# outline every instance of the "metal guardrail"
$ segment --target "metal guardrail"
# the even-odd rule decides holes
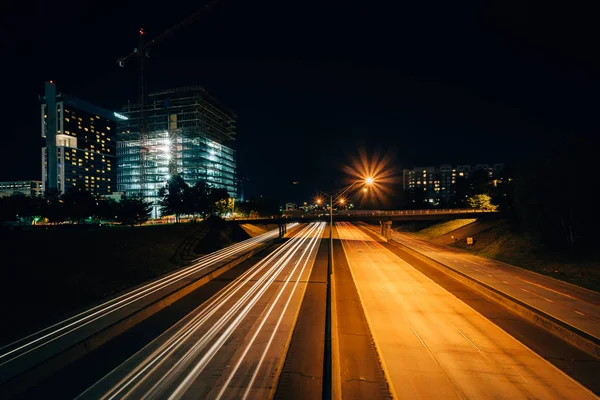
[[[420,210],[346,210],[348,211],[340,210],[336,210],[332,213],[335,215],[363,216],[374,215],[388,216],[401,215],[435,215],[458,214],[485,213],[494,213],[498,211],[478,209],[422,209]]]
[[[496,211],[481,209],[422,209],[418,210],[334,210],[332,215],[353,216],[387,216],[410,215],[440,215],[457,214],[488,213],[498,213]],[[304,216],[311,216],[315,217],[320,216],[325,216],[329,215],[329,211],[309,212],[288,211],[283,213],[283,216],[297,217]]]
[[[475,213],[480,214],[489,214],[496,213],[499,211],[480,209],[422,209],[418,210],[333,210],[333,216],[390,216],[413,215],[450,215],[471,214]],[[326,209],[319,211],[312,211],[308,212],[300,211],[287,211],[279,215],[259,217],[240,217],[227,220],[240,221],[247,221],[258,220],[262,221],[269,220],[275,220],[287,217],[328,217],[329,213]]]

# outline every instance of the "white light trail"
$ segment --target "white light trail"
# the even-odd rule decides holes
[[[253,266],[174,327],[132,357],[81,396],[106,399],[133,397],[178,399],[186,393],[238,327],[258,324],[257,331],[244,349],[219,396],[224,392],[251,346],[264,346],[265,342],[258,345],[255,340],[267,321],[271,317],[276,306],[282,306],[284,315],[297,289],[310,260],[316,253],[325,224],[321,222],[308,225],[276,250]],[[261,361],[255,370],[250,383],[252,385],[266,353],[282,320],[280,315],[274,332],[269,332],[270,337],[262,354]],[[265,311],[252,311],[260,299],[268,299]],[[251,312],[260,312],[259,322],[248,318]],[[267,295],[272,288],[278,288],[276,296]],[[108,389],[103,387],[102,381],[111,382]],[[95,389],[102,392],[93,395]]]
[[[92,323],[108,316],[125,307],[140,301],[161,290],[166,290],[171,286],[217,263],[238,255],[268,240],[275,238],[278,234],[278,230],[274,230],[255,237],[201,257],[195,259],[191,265],[167,275],[91,308],[0,348],[0,367],[35,350],[47,345]],[[289,224],[288,227],[292,227],[298,224]]]

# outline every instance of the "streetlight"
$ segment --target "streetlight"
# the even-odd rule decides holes
[[[334,194],[323,193],[329,197],[330,229],[330,241],[328,255],[328,265],[327,286],[326,299],[327,303],[326,310],[326,329],[325,352],[324,363],[331,363],[331,284],[332,280],[333,241],[332,235],[333,227],[333,202],[335,197],[342,206],[346,201],[343,195],[357,184],[359,183],[363,183],[367,186],[371,186],[375,181],[372,177],[368,177],[363,180],[356,181]],[[322,202],[322,198],[317,198],[316,201],[319,206]],[[331,398],[331,393],[324,397]],[[326,370],[328,369],[326,364]]]
[[[342,196],[357,184],[362,183],[367,187],[362,188],[365,193],[368,186],[372,186],[376,180],[371,176],[367,176],[364,180],[360,180],[356,181],[344,188],[339,191],[335,194],[331,194],[323,193],[327,196],[329,196],[330,202],[329,201],[330,224],[330,241],[332,242],[333,216],[333,205],[334,197],[342,206],[346,200]],[[321,197],[316,199],[317,204],[321,205],[322,201]]]

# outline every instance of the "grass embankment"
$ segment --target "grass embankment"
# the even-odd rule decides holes
[[[456,230],[463,227],[476,221],[476,219],[454,219],[456,220],[447,221],[440,223],[434,225],[421,230],[417,232],[417,235],[423,238],[431,240]]]
[[[277,229],[277,225],[275,224],[240,224],[240,226],[246,233],[252,237],[255,237],[265,233],[272,230]]]
[[[478,255],[507,263],[596,291],[600,291],[600,258],[598,254],[575,255],[559,252],[554,252],[537,243],[531,238],[512,229],[509,223],[507,221],[488,225],[482,224],[478,230],[477,222],[472,225],[466,225],[461,228],[432,237],[430,233],[435,231],[435,226],[425,229],[421,232],[428,231],[428,239],[440,242],[441,237],[450,233],[455,237],[452,246]],[[476,244],[472,247],[467,247],[465,239],[468,235],[474,237]],[[446,229],[440,228],[440,232]],[[421,235],[420,231],[417,235]]]
[[[0,317],[5,327],[0,333],[0,343],[36,328],[42,327],[63,315],[69,314],[104,298],[180,267],[192,258],[245,238],[243,231],[233,233],[222,221],[210,225],[206,222],[198,224],[181,224],[135,227],[108,227],[74,226],[44,227],[0,231],[0,248],[2,252],[2,280],[0,284],[0,300],[3,306]]]

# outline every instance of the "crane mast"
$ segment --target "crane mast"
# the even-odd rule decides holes
[[[212,0],[201,7],[196,11],[149,42],[145,42],[145,31],[141,27],[139,31],[139,40],[138,47],[133,50],[133,52],[117,60],[119,66],[124,67],[127,61],[133,58],[138,58],[140,66],[138,81],[138,102],[140,109],[139,133],[140,151],[140,184],[142,195],[147,197],[148,183],[147,168],[149,148],[148,143],[149,137],[146,105],[147,91],[147,87],[145,66],[148,56],[148,52],[151,47],[165,40],[181,28],[192,23],[201,16],[211,9],[222,0]]]

